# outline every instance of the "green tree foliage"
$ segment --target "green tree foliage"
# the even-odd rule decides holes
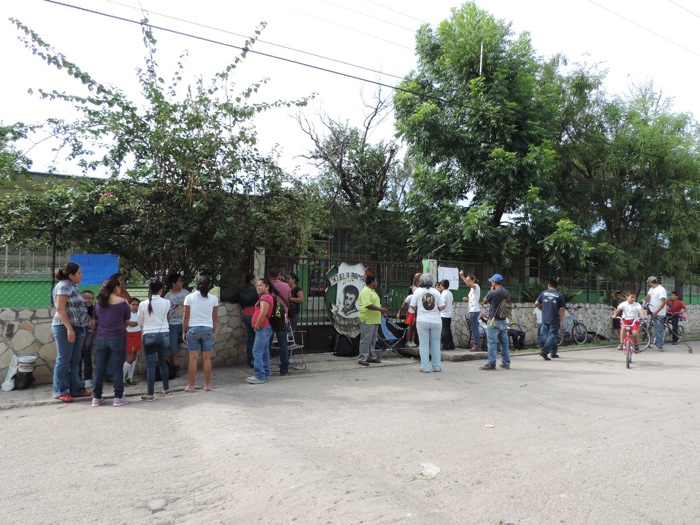
[[[118,253],[144,276],[181,270],[189,277],[200,271],[217,277],[239,269],[253,249],[263,246],[277,255],[302,254],[314,230],[314,208],[304,197],[304,190],[292,191],[285,187],[283,174],[273,156],[261,153],[256,147],[257,139],[252,122],[256,114],[275,108],[305,105],[306,101],[261,103],[253,101],[264,80],[237,92],[232,76],[256,40],[247,41],[243,53],[207,83],[200,78],[194,85],[184,86],[184,54],[170,83],[163,81],[155,55],[157,42],[146,21],[142,26],[146,53],[145,66],[137,71],[143,101],[133,101],[117,88],[101,84],[18,21],[14,23],[26,35],[25,42],[35,55],[80,81],[86,89],[79,95],[40,90],[41,97],[69,102],[83,115],[77,122],[50,121],[52,132],[61,137],[71,159],[78,159],[85,172],[102,167],[110,172],[110,180],[82,180],[65,193],[60,189],[37,196],[18,196],[35,223],[59,228],[65,243],[99,253]],[[7,218],[1,222],[6,236],[16,223]],[[60,214],[50,213],[56,204],[49,200],[60,197]]]
[[[0,121],[0,185],[16,179],[17,175],[24,174],[31,166],[31,160],[24,154],[18,150],[16,143],[21,140],[27,138],[27,135],[33,128],[20,123],[16,123],[12,125],[5,125]]]
[[[400,214],[405,207],[405,197],[410,176],[410,166],[399,159],[399,145],[394,141],[380,141],[374,144],[370,142],[371,133],[386,117],[389,107],[388,102],[379,93],[372,104],[366,104],[369,110],[362,127],[353,127],[347,122],[339,122],[325,115],[321,117],[323,133],[317,132],[313,124],[299,116],[298,121],[302,130],[313,141],[314,149],[305,156],[320,171],[316,184],[329,212],[329,223],[337,227],[353,227],[351,244],[347,251],[366,250],[371,260],[403,258],[406,254],[406,239],[408,234]]]

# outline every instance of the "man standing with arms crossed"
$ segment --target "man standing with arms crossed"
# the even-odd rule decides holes
[[[550,360],[550,354],[552,358],[558,358],[557,338],[561,324],[563,323],[566,301],[565,297],[558,290],[558,281],[555,279],[551,279],[548,284],[548,289],[542,292],[537,299],[535,305],[537,308],[542,310],[542,322],[545,341],[540,354],[545,360]]]
[[[646,280],[650,287],[648,292],[642,301],[648,302],[653,320],[654,324],[656,339],[656,344],[658,351],[664,352],[664,321],[666,314],[667,293],[664,287],[659,284],[657,277],[651,276]]]
[[[378,281],[374,275],[367,275],[365,279],[365,286],[359,295],[360,340],[359,351],[358,364],[362,366],[369,366],[370,363],[380,363],[381,361],[376,356],[375,349],[379,326],[381,323],[381,315],[388,315],[388,308],[381,308],[381,303],[376,291],[378,285]]]

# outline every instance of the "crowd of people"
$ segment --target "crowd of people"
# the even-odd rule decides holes
[[[215,342],[218,318],[218,298],[211,293],[212,281],[207,275],[198,278],[194,293],[187,290],[180,275],[175,273],[167,277],[169,291],[164,296],[165,284],[156,278],[149,281],[147,302],[131,297],[126,290],[124,276],[117,273],[105,281],[96,297],[89,291],[79,292],[82,273],[80,266],[71,262],[57,271],[53,296],[56,309],[52,324],[57,351],[53,383],[53,397],[63,402],[71,402],[76,397],[92,397],[92,406],[102,406],[104,381],[112,380],[114,390],[113,406],[127,405],[123,387],[136,384],[134,373],[139,352],[145,353],[147,393],[140,397],[145,401],[156,401],[155,385],[157,368],[161,374],[163,389],[159,397],[170,396],[169,381],[172,367],[177,369],[181,343],[186,344],[189,354],[186,393],[194,393],[199,359],[201,355],[205,391],[211,390],[212,365],[211,354]],[[245,381],[254,385],[265,383],[271,375],[270,358],[271,345],[276,337],[280,355],[279,375],[289,374],[288,337],[297,327],[304,298],[297,275],[290,273],[283,278],[278,267],[271,267],[267,277],[256,280],[254,275],[246,273],[240,290],[232,301],[240,303],[247,336],[246,363],[254,372]],[[429,273],[418,273],[400,310],[406,312],[406,346],[414,346],[417,335],[422,373],[441,372],[441,351],[455,349],[451,325],[454,312],[454,298],[447,279],[436,283]],[[474,339],[472,351],[480,350],[479,322],[485,326],[488,348],[487,362],[481,370],[496,370],[499,352],[503,370],[511,367],[509,336],[515,349],[524,347],[525,333],[510,323],[511,298],[500,273],[489,278],[490,289],[482,301],[480,287],[475,276],[460,271],[459,275],[469,289],[467,297],[469,321]],[[648,278],[647,310],[638,303],[636,293],[630,291],[623,302],[621,292],[615,294],[613,319],[619,321],[621,342],[629,329],[637,349],[638,326],[649,314],[654,320],[656,348],[663,352],[665,320],[668,314],[673,327],[673,345],[677,342],[678,321],[688,309],[673,291],[670,300],[655,276]],[[353,295],[359,309],[360,333],[358,364],[365,367],[382,362],[375,352],[382,317],[388,314],[377,293],[379,282],[375,275],[366,275],[364,288]],[[552,279],[536,300],[534,318],[540,355],[547,361],[558,357],[557,339],[564,319],[567,298],[558,290],[558,280]],[[94,371],[92,364],[93,340],[95,356]]]

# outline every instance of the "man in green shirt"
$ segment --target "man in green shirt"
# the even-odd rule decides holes
[[[365,286],[359,295],[358,302],[359,303],[360,337],[358,364],[362,366],[369,366],[369,363],[378,363],[382,362],[376,356],[375,349],[381,317],[388,314],[388,308],[381,308],[381,303],[376,291],[378,284],[375,276],[371,275],[367,275],[365,279]]]

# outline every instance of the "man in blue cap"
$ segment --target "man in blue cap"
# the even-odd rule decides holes
[[[480,368],[482,370],[496,370],[497,351],[500,345],[502,359],[501,368],[509,369],[511,364],[507,331],[507,325],[506,316],[501,316],[500,306],[503,301],[510,301],[510,294],[503,286],[503,276],[499,274],[495,274],[488,280],[491,284],[491,289],[483,300],[484,304],[489,306],[487,329],[488,351],[488,363]]]

